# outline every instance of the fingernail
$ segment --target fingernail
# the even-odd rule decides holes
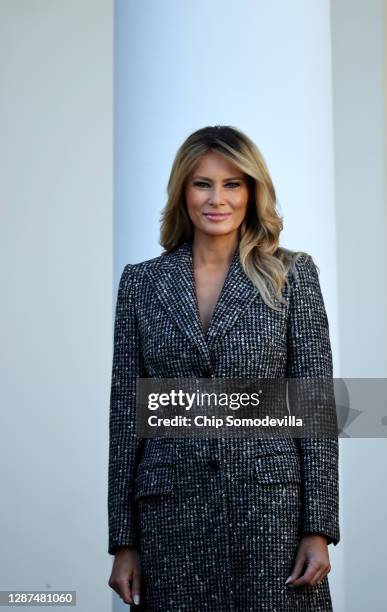
[[[292,580],[292,575],[290,575],[287,579],[285,583],[286,584]]]
[[[134,594],[133,597],[134,603],[135,605],[139,605],[140,601],[140,598],[139,594]]]

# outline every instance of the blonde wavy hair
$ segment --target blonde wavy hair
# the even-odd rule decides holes
[[[167,203],[161,214],[160,244],[165,249],[164,254],[175,249],[187,240],[193,239],[194,228],[187,211],[185,196],[185,189],[188,178],[201,157],[210,151],[215,151],[234,164],[247,176],[250,196],[246,214],[244,220],[239,228],[239,255],[242,266],[246,274],[259,291],[265,303],[275,310],[280,310],[275,301],[286,303],[282,293],[285,283],[289,286],[288,271],[293,270],[296,261],[302,254],[309,255],[302,251],[294,252],[279,246],[279,235],[283,228],[283,219],[276,209],[276,193],[265,160],[255,143],[241,131],[233,127],[217,125],[205,127],[194,132],[185,140],[178,150],[173,163],[167,187],[168,197]]]

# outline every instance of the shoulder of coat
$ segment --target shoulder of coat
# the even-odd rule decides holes
[[[309,279],[313,279],[318,276],[320,271],[311,254],[304,251],[292,251],[290,257],[289,257],[288,274],[291,278],[295,280],[298,285],[301,276],[304,280],[304,282],[309,282]]]
[[[276,253],[277,257],[281,260],[284,266],[287,279],[291,282],[294,280],[298,283],[300,276],[304,278],[318,274],[319,270],[310,253],[303,251],[298,251],[287,249],[281,246]]]

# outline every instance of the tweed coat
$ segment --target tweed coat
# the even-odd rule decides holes
[[[256,612],[332,611],[328,576],[317,586],[285,587],[286,578],[290,575],[301,536],[308,533],[325,534],[329,543],[337,544],[340,538],[338,514],[338,439],[308,438],[139,438],[135,432],[136,378],[212,377],[313,378],[332,376],[332,361],[328,322],[316,267],[309,254],[302,254],[289,274],[290,286],[283,289],[286,302],[278,313],[265,304],[256,288],[244,272],[236,249],[206,334],[200,321],[193,270],[192,241],[188,239],[173,251],[143,262],[125,265],[119,283],[115,317],[110,413],[109,479],[108,485],[109,553],[114,555],[120,546],[135,546],[139,550],[142,570],[141,609],[154,612],[185,611]]]

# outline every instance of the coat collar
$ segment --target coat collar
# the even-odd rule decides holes
[[[155,293],[168,314],[179,328],[198,349],[205,361],[207,366],[211,369],[211,360],[210,353],[228,330],[233,326],[249,306],[251,302],[259,296],[259,292],[244,272],[239,256],[239,247],[235,251],[225,280],[206,333],[203,328],[200,318],[196,293],[193,267],[192,240],[187,240],[174,250],[160,257],[158,265],[147,268],[147,273],[155,287]]]

